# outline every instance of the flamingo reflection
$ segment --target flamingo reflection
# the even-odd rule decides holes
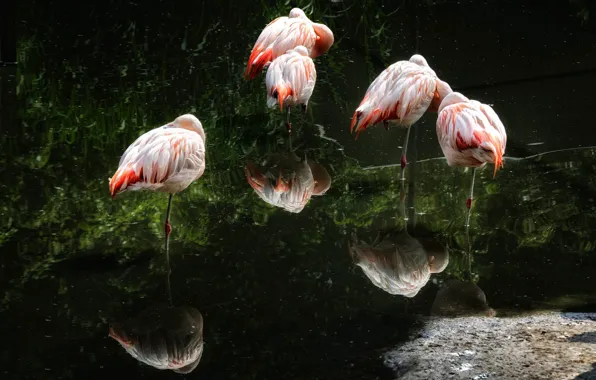
[[[446,316],[450,317],[463,316],[474,316],[478,315],[495,316],[496,314],[495,310],[489,307],[485,293],[477,285],[472,282],[466,282],[456,279],[452,279],[447,281],[437,294],[432,306],[431,315],[436,316]]]
[[[445,269],[449,261],[449,252],[437,242],[423,244],[406,232],[401,232],[390,232],[383,236],[379,235],[375,241],[371,244],[360,241],[354,235],[349,243],[349,251],[356,265],[360,267],[371,282],[381,289],[393,295],[401,295],[408,298],[414,297],[428,282],[432,273],[440,273]]]
[[[203,319],[201,313],[193,307],[176,307],[158,306],[146,310],[135,318],[123,324],[110,327],[109,336],[119,342],[124,349],[133,357],[141,362],[161,370],[169,369],[177,373],[184,374],[192,372],[197,366],[200,361],[203,351]]]
[[[272,155],[262,167],[249,161],[244,170],[248,182],[262,200],[271,205],[293,213],[298,213],[302,211],[312,195],[323,195],[331,187],[331,177],[325,168],[320,164],[301,159],[293,152]]]

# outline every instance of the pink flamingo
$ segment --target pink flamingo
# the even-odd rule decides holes
[[[287,107],[287,128],[289,133],[291,133],[290,113],[290,107],[294,105],[301,105],[304,112],[306,112],[308,103],[314,89],[316,81],[316,69],[313,61],[308,55],[307,49],[303,46],[297,46],[276,58],[269,67],[266,74],[267,100],[267,105],[273,108],[277,102],[282,112],[285,103]]]
[[[109,187],[112,198],[125,190],[149,190],[169,193],[169,198],[165,223],[165,240],[168,271],[170,271],[169,262],[169,236],[172,230],[169,220],[173,194],[184,190],[193,182],[202,176],[205,169],[205,134],[201,123],[194,115],[186,114],[177,118],[171,123],[154,129],[140,136],[134,143],[129,146],[122,156],[117,170],[110,180]]]
[[[254,79],[263,69],[268,64],[276,58],[299,45],[304,46],[307,50],[310,57],[314,58],[323,54],[334,44],[334,36],[332,32],[326,25],[312,22],[300,8],[293,8],[290,12],[289,17],[278,17],[267,25],[261,33],[252,49],[244,75],[246,79]]]
[[[435,73],[430,67],[423,56],[416,54],[411,57],[409,61],[398,61],[387,68],[372,82],[359,106],[354,113],[351,124],[351,133],[356,132],[356,138],[366,128],[379,122],[383,122],[385,128],[389,129],[389,122],[408,128],[404,145],[402,149],[401,166],[401,178],[404,179],[404,170],[407,164],[406,153],[411,126],[418,121],[427,110],[436,111],[444,97],[452,91],[449,84],[439,79]]]
[[[440,105],[436,128],[438,140],[449,166],[473,167],[473,172],[469,198],[465,201],[468,212],[466,220],[466,229],[469,225],[470,211],[472,204],[476,168],[484,166],[488,163],[494,163],[494,172],[492,176],[496,176],[497,170],[503,166],[503,156],[505,152],[507,137],[505,129],[498,116],[490,106],[468,98],[457,92],[453,92],[444,98]]]

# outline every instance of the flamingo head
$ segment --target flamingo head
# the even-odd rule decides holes
[[[448,83],[437,78],[436,83],[436,88],[434,96],[428,111],[437,112],[439,109],[442,102],[446,96],[453,92],[453,91]]]
[[[313,58],[322,55],[328,51],[334,42],[334,35],[330,28],[323,24],[317,23],[311,23],[317,37],[316,38],[315,44],[311,50],[310,56]]]
[[[307,18],[307,17],[303,10],[299,8],[292,8],[289,14],[289,18]]]
[[[481,162],[490,162],[494,163],[494,170],[493,177],[496,176],[496,172],[503,166],[503,153],[502,144],[500,140],[497,136],[488,135],[487,140],[481,142],[473,156]]]
[[[440,113],[445,107],[456,104],[461,103],[469,102],[469,99],[462,94],[458,92],[450,92],[449,94],[444,97],[440,104],[438,111]]]
[[[415,54],[408,60],[411,62],[416,64],[420,66],[424,66],[425,67],[430,68],[429,64],[428,64],[426,59],[421,55],[419,54]]]
[[[292,49],[293,50],[287,51],[289,52],[293,51],[303,56],[308,56],[309,54],[307,48],[301,45],[299,45]]]
[[[202,138],[205,144],[205,133],[203,129],[202,124],[197,117],[191,114],[186,114],[178,117],[170,125],[175,126],[173,127],[181,128],[198,133]]]

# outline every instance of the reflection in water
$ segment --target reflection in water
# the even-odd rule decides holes
[[[308,162],[306,158],[301,159],[293,152],[275,154],[270,156],[264,166],[260,167],[254,163],[249,161],[245,168],[245,173],[249,183],[262,200],[273,206],[282,208],[290,212],[297,213],[301,212],[310,199],[312,195],[322,195],[331,187],[331,177],[323,166],[315,162]]]
[[[135,318],[120,325],[116,324],[110,328],[109,336],[118,341],[131,356],[144,363],[158,369],[170,369],[177,373],[185,374],[191,372],[197,367],[203,352],[203,319],[201,313],[195,308],[186,306],[178,307],[156,306],[146,310]]]
[[[406,232],[392,232],[383,238],[379,235],[372,245],[358,241],[354,235],[349,243],[349,250],[356,265],[360,267],[374,285],[393,295],[402,295],[409,298],[414,297],[426,284],[430,278],[431,273],[440,273],[446,268],[449,262],[449,252],[439,244],[435,242],[424,245],[419,241]]]
[[[451,279],[446,282],[443,288],[439,290],[433,303],[431,311],[431,315],[436,316],[447,316],[451,317],[480,315],[495,316],[496,314],[495,310],[489,307],[485,293],[477,285],[472,282],[464,282],[457,279]]]

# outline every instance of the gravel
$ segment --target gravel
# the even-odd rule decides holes
[[[517,379],[564,380],[569,379],[596,380],[596,313],[549,313],[529,316],[506,318],[468,317],[445,319],[429,318],[424,327],[413,335],[410,341],[384,354],[384,364],[393,369],[397,379],[422,379],[426,380],[439,379]]]

